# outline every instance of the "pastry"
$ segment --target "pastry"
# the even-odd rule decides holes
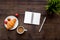
[[[8,29],[14,28],[13,27],[16,21],[16,19],[11,19],[13,20],[7,21],[7,25],[6,23],[7,26],[7,30]]]

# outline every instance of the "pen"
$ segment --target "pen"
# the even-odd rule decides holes
[[[46,17],[45,17],[39,30],[39,32],[40,32],[46,19]]]

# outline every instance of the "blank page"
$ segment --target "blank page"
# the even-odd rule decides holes
[[[24,23],[28,23],[31,24],[32,14],[32,12],[25,11],[25,14]]]
[[[37,13],[33,12],[33,17],[32,24],[39,25],[40,23],[40,21],[41,13]]]

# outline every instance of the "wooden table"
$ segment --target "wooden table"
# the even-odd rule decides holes
[[[45,0],[33,0],[27,1],[29,0],[22,1],[24,0],[17,0],[19,1],[15,0],[13,0],[7,1],[9,0],[3,1],[5,0],[0,0],[0,40],[60,40],[60,16],[57,16],[57,15],[52,18],[47,17],[46,21],[40,33],[38,31],[41,25],[41,24],[39,26],[26,24],[23,23],[24,17],[24,13],[25,11],[29,11],[40,12],[42,15],[41,19],[41,23],[42,23],[42,21],[46,13],[45,8],[45,7],[47,3],[47,1]],[[11,15],[15,15],[15,13],[19,13],[18,21],[19,19],[19,25],[24,26],[27,30],[28,28],[28,31],[21,35],[19,35],[16,31],[16,29],[12,31],[7,31],[5,27],[4,26],[4,20],[7,16]]]

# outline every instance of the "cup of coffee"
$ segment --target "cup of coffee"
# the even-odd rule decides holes
[[[22,26],[19,26],[17,29],[17,33],[20,34],[22,34],[26,31],[28,30],[26,29]]]

